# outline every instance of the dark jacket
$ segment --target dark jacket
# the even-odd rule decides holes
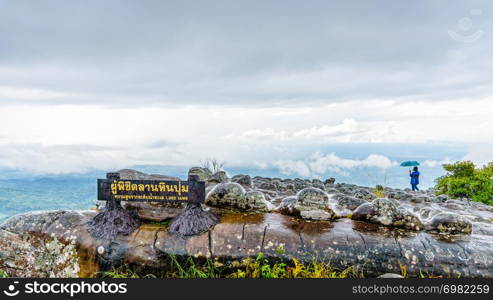
[[[411,180],[411,184],[414,185],[420,184],[419,183],[419,178],[420,172],[418,171],[412,171],[414,172],[410,173]]]

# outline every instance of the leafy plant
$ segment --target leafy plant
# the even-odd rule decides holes
[[[376,185],[374,189],[373,188],[373,193],[376,197],[380,198],[384,198],[385,197],[384,188],[382,185]]]
[[[323,263],[315,260],[305,265],[294,258],[289,262],[285,262],[280,260],[273,262],[266,258],[263,253],[259,253],[256,258],[248,258],[231,266],[225,266],[218,262],[208,259],[201,263],[196,262],[191,256],[181,261],[173,255],[169,256],[170,260],[170,268],[165,272],[147,275],[143,275],[139,274],[126,265],[108,272],[101,273],[102,277],[111,278],[332,278],[363,277],[363,274],[354,267],[350,267],[341,271],[333,268],[329,263]],[[280,248],[279,251],[284,251]]]
[[[488,204],[493,205],[493,162],[482,168],[477,168],[472,161],[461,161],[451,164],[444,164],[443,167],[447,172],[447,174],[436,179],[436,184],[435,188],[438,194],[445,194],[455,198],[468,198],[478,202],[482,202]]]
[[[0,278],[8,278],[8,274],[4,271],[0,269]]]

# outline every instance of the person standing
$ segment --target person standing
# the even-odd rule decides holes
[[[416,165],[413,169],[413,171],[409,170],[410,175],[411,179],[410,183],[413,191],[419,191],[418,185],[419,183],[419,179],[420,173],[417,166]]]

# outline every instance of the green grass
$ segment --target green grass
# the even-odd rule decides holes
[[[0,271],[0,278],[8,278],[8,275],[5,271],[1,270]]]
[[[256,258],[248,258],[236,263],[232,266],[225,266],[219,262],[208,259],[203,262],[199,263],[190,257],[181,262],[174,256],[169,256],[170,260],[170,266],[169,270],[160,274],[138,274],[129,267],[125,266],[101,274],[102,277],[109,278],[360,278],[364,276],[357,268],[352,267],[342,270],[335,269],[328,263],[313,261],[305,265],[295,259],[288,262],[278,261],[273,262],[266,259],[262,253],[259,253]]]

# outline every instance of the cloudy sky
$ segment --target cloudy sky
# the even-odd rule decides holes
[[[216,157],[231,166],[278,169],[279,173],[307,177],[346,172],[357,167],[391,168],[403,159],[417,159],[432,167],[451,160],[470,159],[481,164],[493,160],[493,71],[493,3],[489,1],[117,1],[0,1],[0,169],[16,169],[39,174],[81,172],[97,169],[110,169],[142,164],[175,166],[196,164],[205,157]]]

